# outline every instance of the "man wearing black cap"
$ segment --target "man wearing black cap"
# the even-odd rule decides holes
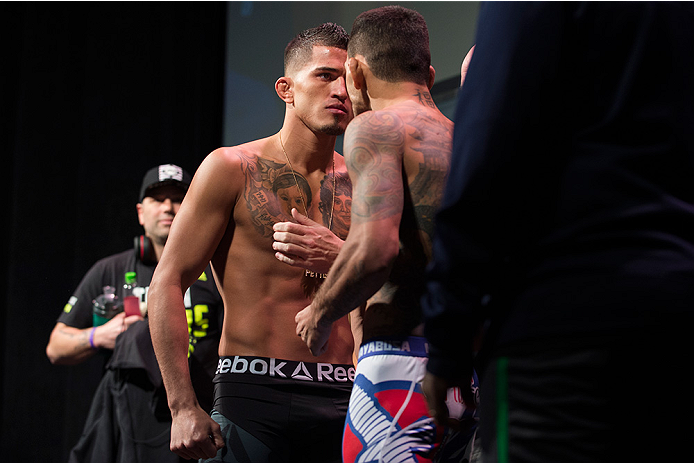
[[[129,250],[101,259],[86,274],[64,308],[51,334],[46,350],[47,356],[53,364],[70,365],[79,364],[102,349],[108,355],[113,350],[117,336],[142,317],[132,316],[126,317],[124,313],[119,313],[106,323],[97,327],[93,326],[93,300],[103,293],[104,286],[112,286],[121,300],[125,272],[135,271],[138,285],[136,292],[143,303],[146,291],[168,236],[171,224],[190,183],[191,176],[179,166],[168,164],[152,168],[145,175],[140,189],[139,202],[136,206],[139,222],[144,227],[144,235],[136,240],[135,252]]]
[[[144,176],[139,195],[140,202],[136,205],[139,223],[143,226],[145,234],[136,238],[134,248],[98,261],[85,276],[59,318],[47,348],[49,359],[56,364],[76,364],[101,351],[108,359],[103,376],[94,396],[81,438],[70,454],[69,462],[95,462],[104,463],[126,461],[178,462],[180,458],[169,450],[170,416],[161,377],[152,346],[146,314],[147,289],[169,234],[170,227],[191,181],[191,176],[179,166],[167,164],[151,168]],[[208,266],[186,293],[186,309],[190,332],[189,361],[191,376],[198,400],[211,406],[212,394],[212,378],[216,365],[222,313],[222,303]],[[103,292],[103,286],[113,286],[121,302],[125,273],[131,271],[136,272],[138,286],[135,292],[140,298],[143,316],[126,316],[121,312],[102,325],[94,326],[92,316],[93,300]]]

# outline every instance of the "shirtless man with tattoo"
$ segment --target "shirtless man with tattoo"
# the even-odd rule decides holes
[[[424,269],[430,259],[433,216],[441,198],[449,165],[453,125],[436,107],[429,92],[435,74],[430,65],[429,39],[425,20],[416,12],[395,5],[368,11],[357,17],[353,26],[348,49],[347,84],[356,117],[349,125],[344,138],[345,157],[353,189],[350,232],[323,285],[310,305],[296,315],[296,332],[315,355],[322,356],[329,349],[335,324],[354,308],[365,305],[363,316],[363,337],[343,440],[343,461],[407,461],[430,462],[435,458],[445,431],[434,424],[421,391],[421,381],[425,373],[426,343],[421,334],[420,298],[424,288]]]
[[[274,135],[237,146],[214,150],[200,165],[174,223],[169,240],[151,284],[149,294],[152,337],[172,413],[171,449],[185,458],[215,458],[210,461],[295,462],[340,462],[341,435],[354,376],[352,332],[345,316],[331,326],[331,339],[318,357],[313,357],[295,333],[295,315],[311,302],[311,292],[331,263],[319,252],[302,265],[313,272],[277,261],[273,247],[273,224],[289,220],[298,211],[321,224],[321,233],[335,241],[346,237],[349,224],[337,210],[337,203],[349,201],[340,187],[348,177],[343,157],[334,151],[336,136],[343,133],[353,115],[346,88],[347,35],[342,27],[329,23],[300,33],[285,49],[284,75],[275,84],[277,94],[287,105],[282,129]],[[224,303],[225,313],[215,384],[215,403],[211,416],[198,406],[187,373],[188,333],[182,295],[210,261]]]

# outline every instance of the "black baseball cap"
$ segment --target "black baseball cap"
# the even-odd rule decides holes
[[[147,195],[150,190],[157,187],[167,185],[174,185],[178,186],[185,192],[188,188],[192,179],[191,175],[182,168],[173,164],[164,164],[152,168],[148,170],[143,179],[140,191],[139,200],[142,201]]]

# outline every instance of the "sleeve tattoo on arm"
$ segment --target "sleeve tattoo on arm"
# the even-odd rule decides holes
[[[354,184],[354,201],[352,205],[352,219],[356,221],[367,221],[384,219],[402,211],[402,153],[404,142],[404,125],[401,119],[390,114],[382,113],[365,113],[354,130],[347,158],[348,165]]]

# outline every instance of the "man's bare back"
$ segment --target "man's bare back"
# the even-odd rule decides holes
[[[419,298],[423,290],[425,267],[431,257],[431,241],[433,230],[433,216],[442,196],[450,159],[453,125],[427,98],[422,97],[417,101],[410,100],[390,106],[383,110],[364,113],[352,122],[359,135],[353,138],[352,150],[367,150],[369,146],[378,145],[381,152],[398,151],[402,153],[399,166],[393,164],[398,158],[386,157],[365,158],[358,155],[351,160],[354,168],[378,184],[379,194],[354,202],[353,217],[355,221],[372,221],[401,212],[399,231],[400,249],[386,283],[368,300],[363,322],[363,338],[367,339],[378,336],[421,334],[417,331],[421,321]],[[403,189],[403,178],[406,182]]]
[[[421,335],[421,316],[420,299],[423,289],[425,268],[431,256],[431,243],[433,216],[441,198],[450,161],[453,125],[435,106],[429,93],[418,86],[413,85],[400,100],[377,110],[363,112],[351,122],[345,135],[345,151],[353,185],[352,220],[349,236],[334,266],[326,286],[327,291],[320,291],[311,307],[323,307],[318,311],[308,308],[297,316],[297,331],[315,354],[322,355],[324,346],[322,342],[331,338],[316,323],[319,312],[321,323],[336,319],[365,301],[360,337],[365,340],[378,336],[394,336]]]

